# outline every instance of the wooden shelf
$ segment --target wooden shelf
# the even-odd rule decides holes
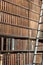
[[[8,51],[5,50],[1,51],[0,49],[0,53],[3,54],[7,53],[7,54],[11,53],[12,54],[16,53],[14,54],[21,53],[34,53],[34,51],[24,50],[15,51],[17,50],[13,51],[14,50],[6,50]],[[37,51],[37,53],[43,53],[43,51]]]

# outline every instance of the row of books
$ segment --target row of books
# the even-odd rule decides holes
[[[29,34],[28,29],[20,28],[8,25],[2,24],[0,24],[0,35],[3,34],[1,35],[5,34],[3,35],[9,35],[19,37],[28,37],[28,35],[29,37],[28,32]]]
[[[8,10],[7,13],[10,11],[11,11],[10,14],[6,14],[6,13],[0,13],[0,19],[2,19],[2,21],[7,22],[8,23],[10,21],[11,24],[13,24],[14,23],[15,24],[15,21],[16,23],[19,23],[19,20],[21,24],[23,24],[24,27],[25,25],[28,26],[30,24],[28,23],[30,21],[27,19],[26,18],[24,19],[24,17],[23,16],[28,17],[29,16],[29,18],[31,18],[34,19],[36,21],[36,19],[38,20],[39,19],[39,15],[36,14],[33,14],[32,12],[28,11],[20,7],[20,11],[18,11],[19,10],[18,6],[15,7],[14,5],[11,4],[11,6],[9,7],[10,3],[6,4],[7,2],[5,2],[3,1],[1,2],[1,9],[4,10],[3,12],[6,10]],[[16,12],[16,14],[14,15],[14,14],[12,14],[14,10]],[[37,16],[36,18],[29,15],[34,15]],[[22,16],[19,16],[19,13],[22,13],[20,15],[22,14]],[[18,11],[18,15],[17,16],[15,16],[17,14],[17,11]],[[12,7],[13,5],[15,8]],[[24,23],[21,23],[21,21]],[[21,9],[23,9],[23,11]],[[23,14],[25,14],[24,16]],[[31,22],[31,19],[30,22]],[[6,6],[6,5],[8,5]],[[17,8],[17,10],[16,9]],[[12,9],[10,10],[10,9]],[[28,13],[29,12],[29,14]],[[7,6],[8,6],[8,7]],[[33,7],[32,7],[33,8]],[[36,8],[37,9],[37,8]],[[12,15],[11,15],[12,14]],[[1,21],[1,20],[0,20]],[[27,24],[27,25],[26,24]]]
[[[27,19],[22,18],[21,16],[20,18],[18,14],[18,16],[14,16],[9,14],[0,12],[0,22],[7,23],[13,25],[11,24],[15,25],[19,24],[18,25],[28,26],[29,24],[29,20]]]
[[[32,38],[32,37],[36,38],[37,32],[37,30],[30,30],[22,28],[12,26],[3,24],[0,24],[0,34],[10,35],[14,36],[12,35],[19,37],[17,36],[22,37],[28,37]],[[41,32],[40,31],[40,33],[41,33]]]
[[[16,54],[6,54],[0,55],[1,59],[0,62],[1,60],[0,64],[3,65],[25,65],[32,64],[33,58],[33,53],[20,53],[22,54],[18,53]],[[42,60],[42,54],[39,53],[39,55],[37,55],[36,63],[39,64],[37,63],[41,64]]]
[[[29,53],[20,53],[22,54],[16,53],[18,54],[3,54],[2,58],[4,59],[1,59],[2,63],[2,65],[22,65],[29,64]]]
[[[22,12],[22,14],[25,14],[26,17],[28,14],[25,13],[28,11],[26,10],[26,12],[24,12],[25,11],[25,9],[23,9],[23,12],[22,12],[22,10],[21,10],[22,8],[19,7],[18,6],[15,6],[9,3],[4,1],[1,1],[1,4],[0,5],[1,5],[1,9],[3,12],[0,12],[0,22],[2,22],[0,23],[0,29],[1,30],[0,33],[11,34],[11,35],[13,34],[13,35],[27,36],[28,33],[27,31],[28,31],[28,29],[20,28],[19,27],[15,27],[14,25],[23,25],[23,26],[28,26],[28,20],[26,19],[19,17],[19,15],[18,16],[14,16],[14,14],[12,15],[13,12],[15,12],[16,15],[18,11],[18,15],[20,12],[18,10],[20,10]],[[7,13],[10,12],[10,14],[2,13],[4,12],[7,11]],[[1,23],[3,23],[2,25]],[[10,1],[10,2],[12,2]],[[19,9],[17,10],[17,9]],[[9,25],[9,24],[11,24]],[[23,12],[24,12],[24,13]],[[6,25],[7,24],[7,25]],[[12,26],[13,25],[13,26]]]
[[[16,24],[25,26],[29,26],[29,23],[33,22],[34,23],[37,25],[37,22],[39,22],[39,16],[40,15],[34,14],[33,13],[29,11],[30,13],[29,14],[29,18],[28,18],[24,16],[19,15],[6,12],[0,12],[0,21],[1,21],[12,24]],[[36,19],[35,17],[34,16],[35,16],[37,15]],[[33,15],[34,15],[33,18],[32,15]],[[35,22],[36,20],[36,24]],[[30,16],[30,15],[31,15],[32,16]],[[20,23],[22,24],[19,24]]]
[[[29,48],[28,40],[22,40],[18,39],[6,38],[2,38],[4,37],[0,38],[0,50],[3,50],[1,51],[6,50],[12,50],[10,51],[15,50],[28,50]],[[25,47],[24,45],[25,43]]]
[[[20,5],[27,7],[28,7],[28,1],[27,0],[23,1],[25,0],[17,0],[19,1],[15,0],[9,0],[9,2],[12,2],[17,4]],[[8,0],[6,0],[6,1],[7,1]]]
[[[11,50],[9,51],[16,50],[29,50],[34,51],[35,43],[35,41],[31,40],[22,40],[18,39],[6,38],[2,38],[4,37],[0,38],[0,49],[1,51],[8,50],[6,51]],[[38,51],[42,51],[43,49],[43,44],[39,43],[38,50]]]
[[[1,4],[1,10],[6,11],[11,13],[20,15],[28,17],[28,10],[24,9],[26,8],[20,7],[17,5],[16,4],[14,5],[10,3],[2,1]]]
[[[41,1],[37,1],[39,2],[35,1],[37,2],[33,1],[28,0],[30,1],[24,0],[26,1],[22,0],[23,1],[19,0],[18,1],[16,0],[17,1],[13,0],[9,0],[9,2],[15,3],[22,6],[32,9],[32,5],[33,7],[33,11],[34,10],[39,12],[37,9],[39,9],[41,8],[37,5],[41,5]],[[36,10],[34,8],[37,8]],[[6,1],[7,1],[8,0],[6,0]],[[36,4],[36,5],[35,6],[35,4]]]
[[[27,8],[22,6],[23,5],[20,6],[15,3],[15,5],[14,5],[10,3],[11,1],[9,3],[4,1],[2,1],[1,4],[1,10],[6,11],[11,13],[20,15],[24,16],[28,18],[29,14],[29,12],[30,10],[32,14],[37,15],[38,15],[37,12],[40,13],[40,9],[37,5],[37,8],[36,5],[32,4],[34,5],[30,5],[26,4],[29,6],[32,6]],[[17,1],[17,3],[18,3],[18,2]],[[2,7],[2,5],[3,5],[3,6]],[[29,9],[29,10],[28,11],[28,9]],[[38,11],[38,9],[39,9],[39,10]],[[34,11],[34,12],[33,13],[33,11]],[[35,12],[36,12],[36,13],[35,14]]]

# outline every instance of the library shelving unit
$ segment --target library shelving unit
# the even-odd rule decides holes
[[[43,65],[43,14],[41,17],[41,22],[42,20],[41,24],[39,21],[40,17],[41,6],[42,2],[41,0],[0,0],[0,65],[30,65],[34,64],[34,65]],[[35,57],[34,56],[35,51],[37,51],[36,60],[35,59],[35,64],[33,63]],[[39,42],[37,50],[35,48],[37,39],[38,39],[38,43]],[[38,31],[39,33],[40,31],[39,38],[37,38]],[[38,29],[39,23],[40,25],[40,29]]]

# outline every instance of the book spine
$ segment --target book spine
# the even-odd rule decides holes
[[[1,36],[0,38],[0,51],[1,49]]]
[[[8,50],[8,38],[6,38],[6,50]]]
[[[2,36],[1,41],[1,50],[3,51],[4,39]]]
[[[1,10],[1,0],[0,2],[0,12]]]
[[[11,58],[11,65],[12,65],[12,53],[11,56],[10,60]]]
[[[14,47],[15,41],[16,40],[12,39],[12,50],[14,50]]]
[[[7,8],[7,6],[6,1],[5,3],[5,12]]]
[[[7,65],[11,65],[11,61],[10,57],[11,57],[9,53],[9,64]]]
[[[23,56],[24,55],[20,54],[20,65],[23,65]]]
[[[0,55],[0,64],[2,65],[3,61],[2,62],[3,58],[3,55]]]
[[[10,50],[10,38],[8,38],[8,50]]]
[[[23,55],[23,65],[25,65],[25,52]]]
[[[4,12],[4,1],[2,1],[2,9]]]
[[[2,0],[1,1],[1,9],[2,11],[2,7],[3,3],[2,5]]]

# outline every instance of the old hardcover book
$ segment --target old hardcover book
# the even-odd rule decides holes
[[[13,40],[12,38],[12,50],[16,49],[14,48],[15,42],[14,38]]]
[[[1,41],[1,48],[2,52],[4,49],[3,48],[4,42],[4,38],[2,36]]]
[[[1,49],[1,37],[0,39],[0,51]]]
[[[6,38],[6,50],[8,50],[8,38]]]
[[[0,54],[0,65],[4,64],[3,63],[3,55]]]
[[[11,41],[9,37],[8,39],[8,50],[10,50],[10,45],[11,45],[10,41]]]

